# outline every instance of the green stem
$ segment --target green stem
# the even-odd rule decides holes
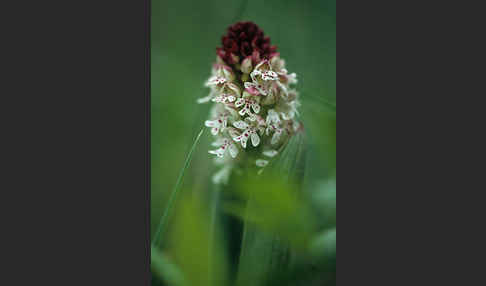
[[[214,276],[213,270],[214,242],[214,238],[216,234],[216,228],[218,211],[220,200],[221,187],[218,184],[213,190],[211,198],[211,203],[210,216],[209,245],[208,249],[209,255],[208,254],[209,260],[208,266],[209,268],[208,275],[209,273],[209,281],[213,282]]]
[[[170,213],[172,209],[181,185],[184,174],[189,165],[192,158],[193,151],[194,151],[201,136],[203,134],[204,128],[199,132],[191,148],[189,153],[186,158],[185,163],[182,169],[179,174],[176,184],[173,190],[166,208],[160,221],[155,234],[152,244],[157,246],[158,242],[160,245],[162,242],[163,231],[165,231],[166,226]]]

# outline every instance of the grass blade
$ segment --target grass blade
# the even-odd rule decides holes
[[[156,246],[162,243],[162,237],[166,228],[167,222],[175,202],[178,192],[179,192],[181,183],[186,170],[188,167],[191,161],[193,153],[199,141],[202,134],[203,134],[204,128],[202,128],[195,140],[187,156],[183,167],[180,172],[175,186],[171,194],[169,201],[161,219],[154,236],[152,244]]]

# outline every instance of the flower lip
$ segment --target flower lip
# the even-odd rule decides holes
[[[277,54],[276,51],[277,47],[270,44],[270,38],[265,36],[263,32],[255,23],[248,21],[244,22],[238,22],[234,24],[227,29],[227,34],[222,37],[222,47],[217,47],[217,53],[222,60],[228,64],[240,64],[245,58],[250,57],[253,59],[261,58],[262,59],[269,59]]]

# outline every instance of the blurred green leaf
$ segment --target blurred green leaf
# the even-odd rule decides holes
[[[317,235],[313,240],[310,246],[311,253],[316,257],[331,257],[336,255],[336,228],[324,231]]]
[[[218,227],[213,225],[213,232],[211,232],[210,220],[207,208],[204,208],[196,196],[192,197],[185,195],[181,199],[177,206],[173,224],[171,228],[168,252],[180,268],[185,273],[185,282],[184,286],[223,286],[227,285],[227,259]]]
[[[242,217],[245,223],[237,285],[266,285],[268,279],[277,273],[287,271],[291,265],[293,251],[298,250],[304,251],[314,232],[314,223],[313,218],[302,200],[301,188],[305,173],[305,144],[302,136],[294,136],[276,161],[272,162],[260,176],[246,176],[240,179],[235,190],[246,202],[246,206],[234,205],[227,206],[228,210]]]
[[[320,227],[325,228],[332,227],[336,225],[336,183],[335,178],[325,181],[320,181],[312,191],[310,194],[310,200],[317,214],[320,218],[319,223]]]
[[[182,271],[174,264],[162,253],[158,251],[155,247],[151,247],[151,270],[155,273],[168,284],[172,286],[176,286],[183,285],[184,280]]]

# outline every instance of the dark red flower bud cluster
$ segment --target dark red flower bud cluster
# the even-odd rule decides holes
[[[276,52],[277,47],[270,45],[270,37],[265,37],[263,32],[257,25],[252,22],[238,22],[227,29],[227,34],[222,37],[222,43],[223,47],[217,47],[217,54],[228,64],[233,64],[240,63],[247,57],[251,57],[254,62],[263,59],[270,59]]]

